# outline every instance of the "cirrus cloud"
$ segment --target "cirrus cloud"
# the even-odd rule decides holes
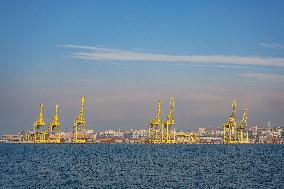
[[[284,67],[284,58],[280,57],[271,57],[251,56],[229,55],[176,55],[138,52],[123,50],[108,48],[103,48],[95,46],[91,46],[77,45],[70,44],[68,45],[60,45],[61,47],[68,48],[76,49],[76,52],[72,52],[71,56],[72,58],[88,60],[101,61],[139,61],[162,62],[185,62],[192,63],[221,64],[246,65],[269,66]]]
[[[282,75],[267,73],[256,73],[250,72],[252,73],[241,73],[240,76],[243,77],[247,78],[256,79],[261,81],[266,80],[278,82],[283,82],[284,80],[284,76]]]
[[[259,43],[259,46],[266,48],[273,49],[280,49],[284,48],[284,46],[282,44],[278,43],[267,43],[261,42],[263,43]]]

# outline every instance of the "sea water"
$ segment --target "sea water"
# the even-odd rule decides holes
[[[7,188],[123,188],[284,188],[284,145],[165,145],[113,144],[0,144],[0,188]]]

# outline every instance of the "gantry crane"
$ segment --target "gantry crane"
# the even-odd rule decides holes
[[[224,124],[223,123],[224,132],[224,136],[223,140],[224,144],[233,144],[237,143],[237,133],[236,126],[237,126],[235,117],[236,109],[236,102],[237,101],[233,100],[232,105],[232,112],[228,121]]]
[[[161,123],[161,102],[159,99],[158,101],[156,115],[154,119],[151,119],[148,127],[148,141],[151,143],[158,143],[160,139],[159,138],[160,133],[161,135],[160,131]]]
[[[47,138],[47,131],[45,130],[44,129],[45,124],[43,116],[43,104],[40,104],[40,112],[39,117],[34,123],[34,142],[39,143],[45,143]],[[40,132],[40,128],[42,127],[42,129]]]
[[[84,108],[85,98],[83,95],[81,98],[81,107],[80,112],[78,118],[77,116],[74,122],[74,140],[75,143],[85,143],[86,141],[87,130],[86,126],[86,122],[84,116]]]
[[[248,127],[247,123],[248,117],[248,109],[246,109],[248,108],[244,109],[244,111],[242,119],[239,125],[238,126],[237,131],[238,129],[238,141],[240,144],[244,144],[249,143],[248,136]]]
[[[55,116],[54,114],[53,119],[49,124],[49,129],[50,135],[49,134],[50,139],[49,137],[49,142],[54,143],[60,143],[60,125],[58,113],[58,104],[56,104]]]
[[[176,143],[176,131],[174,126],[175,122],[174,115],[174,99],[172,96],[170,99],[170,110],[166,118],[166,119],[163,123],[161,131],[162,133],[162,141],[160,142],[169,144],[172,143]],[[164,135],[165,132],[165,137]]]

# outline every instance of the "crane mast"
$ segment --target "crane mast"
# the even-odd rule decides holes
[[[160,129],[159,127],[161,126],[161,102],[159,99],[158,101],[156,113],[156,115],[154,119],[151,119],[148,127],[148,141],[151,143],[157,143],[159,141]]]
[[[175,104],[174,99],[172,96],[170,99],[170,110],[166,118],[166,119],[163,124],[162,129],[162,143],[175,143],[176,141],[176,133],[174,125],[175,124],[174,115],[174,110]],[[166,130],[166,135],[164,138],[164,130]]]
[[[81,98],[81,108],[79,114],[78,118],[77,116],[74,122],[74,130],[75,128],[74,135],[74,142],[77,143],[85,143],[86,141],[87,130],[86,126],[86,122],[84,116],[84,110],[85,98],[83,95]]]
[[[161,102],[159,99],[157,107],[157,112],[155,118],[155,122],[160,123],[161,121],[161,117],[160,119],[161,115]]]
[[[40,104],[40,110],[39,117],[34,123],[34,131],[33,136],[34,134],[33,138],[34,136],[34,142],[39,143],[45,143],[47,138],[47,131],[45,130],[44,129],[45,124],[43,116],[43,104]],[[40,131],[41,126],[42,128]]]
[[[39,118],[35,121],[34,125],[34,129],[39,129],[40,127],[44,127],[45,125],[44,119],[43,116],[43,104],[40,104],[40,111]]]
[[[49,123],[50,139],[50,141],[48,142],[55,143],[60,143],[60,125],[58,113],[58,104],[56,104],[55,114],[53,118],[52,122]]]
[[[237,139],[236,124],[237,126],[235,117],[236,109],[236,102],[237,101],[233,100],[232,105],[232,111],[229,120],[224,124],[223,125],[224,132],[224,136],[223,140],[224,144],[233,144],[237,142]]]
[[[238,142],[241,144],[245,143],[249,143],[248,138],[248,127],[247,123],[248,117],[248,109],[246,109],[248,108],[244,109],[244,111],[242,119],[239,125],[238,126]]]

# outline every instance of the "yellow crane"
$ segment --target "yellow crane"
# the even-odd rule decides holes
[[[247,123],[248,117],[248,109],[246,109],[248,108],[244,109],[244,111],[242,119],[239,125],[238,126],[238,141],[240,144],[249,143],[248,136],[248,127]]]
[[[161,118],[161,102],[159,99],[158,101],[156,115],[154,119],[151,119],[148,127],[148,141],[151,143],[158,143],[159,141],[159,137],[158,139],[160,132],[161,120],[160,116]]]
[[[236,125],[237,127],[235,115],[236,111],[236,102],[237,101],[233,100],[232,105],[232,111],[229,120],[224,124],[223,125],[224,132],[224,136],[223,140],[224,144],[233,144],[237,143],[237,134]]]
[[[32,142],[32,133],[31,135],[30,131],[26,131],[25,134],[25,141],[30,142]]]
[[[19,134],[18,132],[18,138],[19,142],[22,142],[24,139],[24,132],[20,132]]]
[[[60,125],[58,113],[58,104],[56,104],[55,116],[54,114],[53,119],[49,124],[50,138],[49,142],[54,143],[60,143]]]
[[[197,140],[197,139],[199,136],[195,133],[192,132],[190,135],[190,138],[191,144],[196,144]]]
[[[196,144],[196,139],[197,141],[198,135],[196,133],[192,132],[181,132],[177,134],[177,135],[178,140],[177,143],[188,144]]]
[[[169,144],[172,143],[176,143],[176,131],[174,126],[175,122],[174,115],[174,106],[175,104],[174,99],[172,96],[170,99],[170,110],[166,118],[167,119],[163,122],[162,131],[162,141],[160,142]],[[164,129],[165,131],[165,137],[164,134]]]
[[[45,143],[47,138],[47,131],[45,130],[44,129],[45,124],[43,116],[43,104],[40,104],[40,112],[39,117],[34,123],[34,142],[39,143]],[[41,129],[43,130],[39,131],[41,127],[43,128]]]
[[[84,108],[85,98],[83,95],[81,98],[81,107],[80,112],[78,118],[77,116],[74,122],[74,140],[75,143],[85,143],[86,141],[86,136],[87,132],[86,123],[84,116]]]

